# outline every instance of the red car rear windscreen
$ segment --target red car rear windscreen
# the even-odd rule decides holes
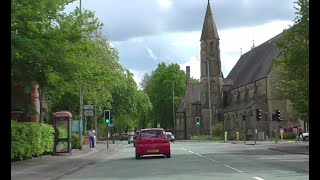
[[[147,131],[144,131],[140,132],[141,138],[159,138],[165,135],[164,131],[158,130],[151,130]]]

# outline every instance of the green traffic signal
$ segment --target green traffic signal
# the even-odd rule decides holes
[[[110,120],[108,118],[107,120],[106,118],[105,123],[109,125],[110,124]]]
[[[200,126],[200,122],[196,122],[196,125],[199,126]]]

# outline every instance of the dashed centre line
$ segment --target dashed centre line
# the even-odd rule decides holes
[[[239,172],[242,173],[244,171],[241,171],[228,165],[224,164],[224,166],[225,166]]]
[[[253,177],[254,179],[261,180],[265,180],[259,177]]]

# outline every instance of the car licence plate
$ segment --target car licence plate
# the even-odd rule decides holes
[[[146,152],[153,153],[159,152],[159,149],[150,149],[152,150],[149,150]]]

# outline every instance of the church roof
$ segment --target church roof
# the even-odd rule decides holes
[[[197,84],[191,84],[191,103],[199,103],[200,101],[200,100],[201,84],[195,83]]]
[[[180,104],[179,108],[178,108],[177,112],[185,112],[186,111],[185,104],[185,98],[182,98]]]
[[[231,104],[225,108],[222,112],[223,113],[229,112],[237,110],[249,108],[253,106],[256,102],[255,100],[252,100],[248,101],[239,103],[235,103]]]
[[[229,79],[233,79],[234,81],[231,87],[233,89],[266,77],[270,71],[272,67],[272,63],[273,59],[279,57],[281,50],[273,43],[282,37],[282,32],[276,36],[265,42],[257,47],[254,48],[242,55],[227,77]]]
[[[217,28],[214,20],[209,1],[208,2],[206,12],[203,25],[202,31],[201,38],[200,40],[213,39],[219,39]]]

